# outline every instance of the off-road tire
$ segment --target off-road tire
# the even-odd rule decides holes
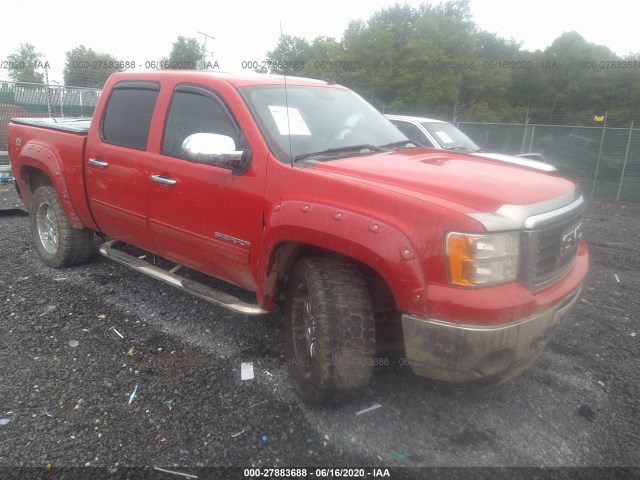
[[[92,255],[94,251],[94,235],[92,230],[86,229],[74,229],[68,222],[54,187],[48,186],[42,186],[37,189],[33,195],[31,202],[30,217],[30,227],[35,248],[44,263],[51,267],[58,268],[76,265],[86,262]]]
[[[342,402],[360,396],[369,383],[372,372],[375,349],[375,325],[371,303],[365,282],[355,265],[344,260],[326,257],[311,257],[301,259],[295,264],[288,284],[286,304],[284,310],[284,325],[285,347],[291,380],[297,394],[305,403],[313,405]],[[313,354],[310,347],[311,343],[315,344]],[[306,329],[313,325],[313,333]]]

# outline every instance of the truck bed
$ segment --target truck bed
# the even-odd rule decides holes
[[[91,118],[82,118],[14,118],[10,121],[13,123],[25,125],[34,126],[73,133],[87,135],[89,130]]]
[[[83,158],[91,119],[15,118],[8,124],[8,136],[9,158],[12,165],[13,177],[19,180],[19,186],[24,193],[23,200],[26,208],[30,209],[31,199],[29,184],[33,179],[29,177],[34,170],[44,171],[57,190],[64,193],[61,202],[73,225],[77,227],[93,227],[93,221],[89,212],[85,192]],[[17,161],[18,149],[20,149],[21,160]],[[38,147],[33,149],[28,146],[33,143]]]

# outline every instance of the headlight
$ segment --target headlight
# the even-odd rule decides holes
[[[450,282],[455,285],[474,286],[506,282],[514,280],[518,277],[520,233],[516,232],[481,234],[470,234],[451,232],[446,235],[447,260]]]

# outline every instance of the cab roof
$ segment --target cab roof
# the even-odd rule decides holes
[[[287,86],[328,86],[340,88],[346,88],[329,81],[325,81],[293,76],[288,76],[267,74],[229,73],[231,72],[213,71],[189,70],[162,70],[164,71],[126,72],[117,73],[112,76],[119,81],[124,80],[161,81],[167,78],[173,78],[177,77],[181,80],[186,79],[199,80],[204,80],[212,77],[224,80],[236,87],[267,85],[285,85],[285,77]]]

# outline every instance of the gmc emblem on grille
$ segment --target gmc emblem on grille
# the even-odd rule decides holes
[[[582,224],[576,225],[576,227],[564,232],[561,241],[560,258],[563,258],[570,254],[574,253],[578,249],[579,241],[582,235]]]

